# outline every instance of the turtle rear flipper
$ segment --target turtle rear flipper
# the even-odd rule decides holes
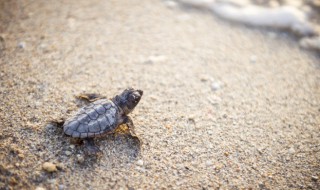
[[[96,145],[95,146],[94,139],[92,138],[86,138],[88,139],[84,139],[85,153],[89,155],[96,155],[102,152],[101,151]]]
[[[58,128],[63,128],[64,122],[65,124],[65,119],[63,118],[50,118],[47,122],[48,125],[52,125]]]

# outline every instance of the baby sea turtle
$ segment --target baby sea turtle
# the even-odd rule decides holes
[[[68,119],[66,121],[63,126],[64,133],[75,138],[79,138],[84,140],[85,147],[88,154],[94,154],[100,152],[99,148],[95,146],[93,138],[112,133],[122,124],[126,124],[128,127],[130,133],[133,137],[137,137],[135,133],[134,126],[132,121],[128,114],[132,112],[135,107],[139,102],[143,94],[143,90],[136,90],[132,88],[128,88],[121,93],[110,100],[105,98],[97,100],[97,97],[95,96],[92,98],[89,95],[88,100],[92,99],[96,100],[88,105],[80,109],[75,115]]]

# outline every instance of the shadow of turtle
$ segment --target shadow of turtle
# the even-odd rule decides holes
[[[49,151],[47,152],[55,153],[50,156],[48,154],[48,160],[55,160],[56,162],[63,163],[65,169],[69,168],[76,169],[73,167],[78,167],[83,169],[87,169],[94,168],[97,166],[106,169],[110,170],[113,168],[125,167],[127,165],[135,161],[138,157],[140,153],[141,149],[141,143],[139,139],[133,137],[129,134],[122,134],[115,133],[99,138],[95,139],[96,145],[101,149],[101,153],[94,155],[87,155],[81,139],[77,139],[69,137],[64,135],[62,127],[63,123],[51,122],[45,127],[46,129],[45,138],[50,141],[50,145],[46,146]]]
[[[51,153],[56,153],[50,157],[53,157],[58,162],[63,164],[66,169],[76,170],[78,168],[89,170],[97,166],[109,170],[113,168],[124,167],[136,160],[140,153],[141,143],[139,139],[128,134],[126,130],[121,130],[118,132],[95,139],[95,142],[101,151],[101,153],[94,155],[87,155],[81,139],[77,139],[66,136],[63,131],[63,127],[64,119],[60,119],[58,120],[49,122],[46,128],[45,138],[51,142],[47,147]],[[75,103],[78,108],[88,105],[91,102],[105,97],[101,95],[93,93],[84,93],[76,96]]]

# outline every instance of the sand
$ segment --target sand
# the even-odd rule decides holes
[[[36,0],[31,2],[19,1],[2,1],[1,28],[2,46],[0,61],[0,189],[200,189],[320,189],[320,183],[320,81],[319,58],[315,53],[299,48],[294,37],[282,32],[251,28],[237,25],[220,20],[207,13],[191,9],[167,6],[161,1],[134,0],[130,1],[113,0],[109,1],[44,1]],[[84,92],[100,93],[110,98],[130,86],[142,89],[144,93],[142,100],[131,115],[136,126],[136,132],[143,143],[141,147],[127,133],[118,133],[96,141],[103,153],[99,158],[84,155],[83,146],[63,135],[62,129],[49,121],[66,118],[78,109],[79,103],[74,96]]]

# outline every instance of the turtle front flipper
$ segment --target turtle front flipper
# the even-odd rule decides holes
[[[93,102],[100,99],[106,99],[106,96],[100,95],[101,94],[91,93],[83,93],[78,95],[77,94],[76,98],[82,100],[88,101],[89,102]]]
[[[130,135],[134,138],[138,140],[139,144],[141,144],[141,142],[139,138],[136,134],[135,131],[135,127],[132,120],[128,115],[124,120],[123,123],[126,124],[129,130]]]
[[[84,138],[85,152],[86,154],[91,155],[95,155],[101,153],[101,150],[95,145],[94,140],[93,138],[86,138],[85,140]]]

